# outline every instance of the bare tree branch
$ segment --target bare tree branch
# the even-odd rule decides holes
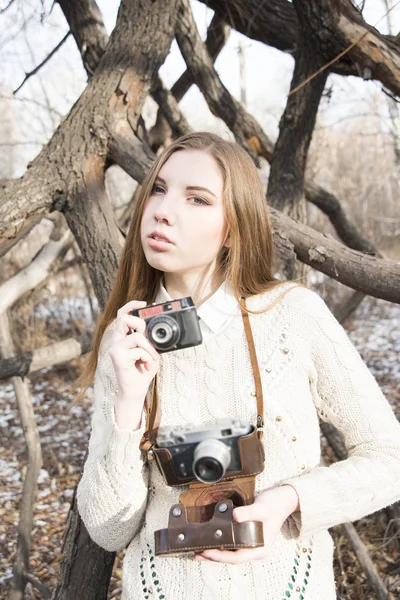
[[[196,83],[203,94],[212,113],[218,116],[223,115],[223,119],[235,136],[236,140],[242,145],[254,156],[262,156],[268,160],[272,157],[273,145],[257,122],[231,95],[227,89],[222,83],[215,70],[211,59],[199,35],[190,6],[189,0],[182,0],[176,31],[176,38],[183,57]]]
[[[25,77],[21,84],[13,91],[13,95],[17,94],[17,92],[21,89],[28,79],[37,73],[54,55],[61,47],[68,38],[71,33],[70,30],[62,39],[57,45],[47,56],[44,60],[31,71],[25,74]]]
[[[380,34],[378,30],[366,23],[360,11],[348,0],[327,1],[321,3],[321,10],[326,10],[326,27],[322,33],[325,37],[325,41],[334,44],[336,56],[367,32],[362,41],[356,45],[339,61],[332,64],[331,71],[340,74],[378,80],[396,96],[400,96],[400,46],[393,37]],[[200,0],[219,14],[223,20],[246,36],[294,55],[297,44],[299,25],[293,4],[287,1],[275,0],[248,0],[242,3],[235,0]]]
[[[95,0],[56,0],[59,4],[69,25],[71,31],[73,35],[82,58],[83,64],[89,78],[93,74],[105,52],[109,37],[105,28],[101,12]]]
[[[4,7],[5,8],[0,9],[0,15],[6,12],[8,8],[10,8],[12,4],[13,4],[15,0],[9,0],[8,4]]]
[[[56,342],[47,346],[24,352],[14,356],[0,360],[0,381],[17,376],[23,378],[32,373],[45,368],[68,362],[90,351],[92,336],[89,331],[81,336]]]
[[[349,287],[367,294],[392,302],[400,304],[400,263],[363,254],[345,246],[328,234],[319,233],[307,226],[299,223],[287,216],[271,208],[271,214],[276,246],[283,261],[287,260],[291,253],[300,260]]]
[[[29,573],[28,572],[24,572],[24,576],[27,582],[28,583],[29,583],[38,590],[41,596],[44,600],[50,600],[52,595],[51,590],[35,578]]]
[[[178,107],[178,103],[174,96],[165,87],[159,75],[157,74],[153,82],[151,90],[151,94],[159,106],[171,130],[173,136],[176,137],[189,133],[191,129],[185,117]]]
[[[55,239],[58,235],[58,231],[53,231],[49,241],[38,253],[31,263],[8,280],[0,285],[0,314],[4,312],[10,307],[25,293],[40,284],[43,280],[47,278],[51,270],[55,268],[63,258],[74,241],[72,233],[67,229],[59,240]]]
[[[214,14],[207,31],[207,37],[205,43],[206,49],[213,63],[214,63],[225,44],[229,36],[230,31],[230,27],[222,21],[218,14]],[[153,152],[157,152],[158,148],[165,143],[165,141],[171,134],[171,129],[162,113],[162,109],[158,109],[156,123],[149,133],[149,141]],[[193,84],[193,78],[189,70],[187,69],[179,78],[172,87],[170,91],[178,103],[183,97]]]
[[[316,205],[323,212],[327,215],[340,238],[348,247],[373,256],[379,256],[383,257],[370,241],[362,237],[355,226],[349,221],[343,208],[337,198],[332,194],[313,182],[307,181],[305,186],[306,196],[307,200]]]

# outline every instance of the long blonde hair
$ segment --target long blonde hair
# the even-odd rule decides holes
[[[87,389],[92,383],[96,370],[101,339],[108,325],[116,318],[118,310],[130,300],[144,300],[148,303],[154,302],[159,288],[162,272],[152,267],[147,261],[142,247],[140,232],[142,217],[145,205],[151,193],[156,178],[161,168],[173,153],[182,150],[199,150],[207,152],[216,160],[223,178],[223,202],[230,238],[230,246],[220,248],[217,267],[231,285],[236,299],[240,306],[245,307],[242,297],[246,298],[262,293],[288,282],[275,279],[273,273],[274,246],[268,207],[260,178],[254,162],[244,149],[236,143],[227,141],[212,133],[206,132],[194,132],[181,137],[169,145],[156,159],[143,182],[136,202],[120,259],[114,285],[104,310],[98,319],[90,351],[81,375],[74,384],[74,389],[83,386],[74,404],[83,398]],[[247,308],[248,312],[258,313]]]

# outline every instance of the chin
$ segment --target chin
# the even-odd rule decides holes
[[[171,260],[160,253],[154,256],[146,256],[146,259],[149,265],[154,268],[163,271],[175,271],[174,265],[173,265]]]

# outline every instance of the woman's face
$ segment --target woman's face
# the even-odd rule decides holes
[[[181,150],[172,154],[160,170],[152,191],[144,210],[141,225],[141,241],[147,261],[153,267],[164,272],[185,274],[191,272],[200,274],[216,257],[220,249],[224,244],[227,229],[222,202],[223,180],[218,166],[214,158],[205,151],[195,150]],[[157,241],[157,233],[166,236],[171,242]]]

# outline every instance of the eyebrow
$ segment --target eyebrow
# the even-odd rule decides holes
[[[216,198],[216,195],[207,188],[200,186],[187,186],[186,189],[192,191],[197,191],[195,190],[204,191],[208,193],[215,198]],[[166,185],[166,181],[162,178],[163,177],[157,176],[156,181],[159,181],[165,185]]]

